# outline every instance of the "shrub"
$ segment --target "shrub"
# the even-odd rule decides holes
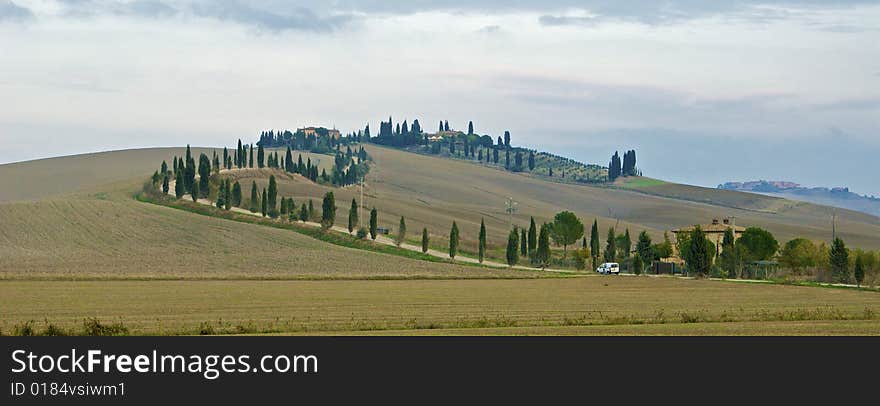
[[[363,227],[362,227],[358,229],[357,234],[357,238],[362,240],[366,238],[369,233],[367,229]]]
[[[200,327],[199,334],[202,335],[216,335],[215,330],[212,324],[207,322],[203,322]]]
[[[35,331],[33,328],[33,321],[28,321],[14,326],[12,335],[17,336],[35,336]]]
[[[44,336],[67,336],[68,332],[61,328],[47,321],[46,326],[42,334]]]
[[[123,336],[128,335],[129,331],[128,329],[121,321],[113,324],[102,324],[95,318],[93,318],[84,320],[83,327],[83,334],[86,336]]]

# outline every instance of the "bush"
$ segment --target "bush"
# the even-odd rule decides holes
[[[366,238],[369,233],[367,229],[363,227],[362,227],[357,230],[357,238],[362,240]]]
[[[590,255],[589,250],[584,248],[584,249],[575,250],[574,255],[575,266],[577,270],[582,270],[586,269],[588,263],[591,259]]]
[[[199,334],[202,335],[216,335],[215,330],[212,324],[207,322],[203,322],[200,327]]]
[[[83,334],[86,336],[123,336],[128,335],[129,331],[122,322],[106,325],[99,322],[96,318],[84,320],[83,327]]]
[[[42,333],[43,336],[67,336],[68,332],[61,328],[47,321],[45,329]]]
[[[33,321],[28,321],[14,326],[12,335],[17,336],[32,336],[36,335],[33,326]]]

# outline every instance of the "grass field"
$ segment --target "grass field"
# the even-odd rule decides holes
[[[216,333],[361,333],[520,334],[754,334],[792,333],[805,334],[877,334],[880,321],[880,293],[854,290],[644,277],[590,277],[569,279],[365,281],[97,281],[75,282],[35,281],[0,281],[0,329],[9,334],[16,325],[33,319],[38,331],[45,321],[68,328],[80,326],[84,317],[95,317],[105,322],[121,322],[135,334],[198,334],[203,328]]]

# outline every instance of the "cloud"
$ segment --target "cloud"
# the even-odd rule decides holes
[[[0,0],[0,22],[7,21],[21,21],[28,20],[34,17],[33,13],[27,8],[19,6],[9,0]]]
[[[598,23],[598,19],[595,17],[567,16],[562,16],[544,15],[539,17],[540,24],[546,26],[566,26],[570,25],[585,26],[593,26]]]
[[[224,21],[231,21],[245,25],[249,25],[273,31],[294,30],[300,30],[320,32],[329,32],[337,29],[352,20],[353,16],[346,14],[319,15],[311,9],[304,7],[282,7],[267,9],[255,7],[236,0],[226,0],[193,5],[196,14],[202,17],[214,18]]]

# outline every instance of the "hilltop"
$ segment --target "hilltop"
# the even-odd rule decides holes
[[[738,182],[729,182],[719,185],[717,189],[742,191],[806,202],[842,208],[861,212],[875,216],[880,216],[880,198],[861,195],[851,192],[847,187],[804,187],[794,182],[780,181],[765,181]]]

